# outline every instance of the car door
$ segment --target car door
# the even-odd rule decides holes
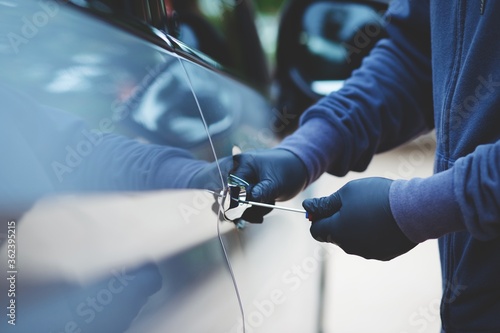
[[[234,319],[243,316],[219,234],[236,232],[232,224],[220,225],[218,197],[204,190],[165,190],[143,192],[93,192],[66,194],[41,198],[29,209],[11,220],[2,221],[1,270],[10,274],[11,280],[2,279],[0,286],[2,293],[1,306],[13,321],[1,320],[1,332],[177,332],[225,332],[231,329]],[[185,149],[199,159],[214,161],[215,156],[189,81],[178,55],[171,51],[167,40],[162,40],[160,35],[129,27],[114,18],[88,8],[83,10],[68,3],[27,1],[23,2],[2,1],[0,75],[2,84],[28,95],[37,103],[71,113],[85,120],[92,130],[112,132],[149,144],[153,143]],[[15,231],[15,247],[7,240],[8,228]],[[4,259],[11,248],[16,250],[9,267]]]
[[[223,242],[228,254],[244,310],[244,316],[227,317],[232,323],[230,332],[241,332],[245,329],[249,332],[317,332],[319,328],[319,320],[321,304],[321,280],[325,255],[321,246],[310,237],[309,230],[310,223],[304,214],[275,210],[265,216],[263,224],[253,224],[237,220],[237,228],[222,233]],[[274,146],[278,143],[280,132],[285,130],[288,120],[286,114],[275,109],[260,95],[247,87],[186,60],[182,60],[208,127],[217,157],[227,156],[234,152],[249,152]],[[301,196],[282,204],[294,208],[301,208]],[[234,223],[230,221],[221,221],[221,226]]]
[[[13,221],[19,234],[15,298],[5,299],[18,301],[16,327],[2,321],[0,328],[15,331],[90,332],[157,332],[174,331],[197,332],[265,332],[288,331],[312,332],[316,330],[319,304],[319,278],[322,266],[321,255],[308,235],[308,224],[302,215],[273,211],[262,225],[241,224],[236,227],[233,222],[221,220],[219,197],[205,190],[161,190],[163,191],[87,193],[43,199],[21,217]],[[216,64],[185,45],[146,26],[122,20],[96,1],[78,2],[86,9],[59,2],[4,2],[2,12],[9,20],[2,20],[1,71],[2,83],[29,94],[35,101],[81,116],[92,129],[111,131],[140,141],[185,149],[198,159],[212,161],[232,154],[234,145],[243,152],[273,146],[288,119],[286,112],[274,109],[260,94],[221,73]],[[221,189],[225,186],[225,175],[218,174]],[[298,207],[301,203],[298,199],[285,204]],[[2,291],[11,287],[3,280]],[[8,248],[5,240],[2,245],[2,253]]]

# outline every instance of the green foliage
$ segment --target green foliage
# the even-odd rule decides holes
[[[256,8],[259,12],[268,14],[273,13],[278,13],[280,9],[285,0],[254,0]]]

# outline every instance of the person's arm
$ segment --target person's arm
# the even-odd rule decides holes
[[[500,140],[493,144],[479,146],[474,152],[456,161],[453,167],[448,170],[424,179],[398,180],[394,182],[391,188],[389,197],[392,211],[396,221],[401,229],[412,241],[419,243],[428,239],[437,238],[449,232],[467,229],[475,238],[485,241],[500,236]]]
[[[467,230],[475,238],[482,241],[487,241],[497,238],[500,234],[500,140],[496,143],[480,146],[472,153],[456,161],[452,168],[429,177],[393,181],[389,179],[372,177],[355,180],[348,183],[339,190],[328,197],[308,199],[303,202],[303,206],[312,215],[311,235],[319,241],[336,243],[346,252],[370,259],[389,260],[410,250],[417,244],[429,239],[437,238],[452,232]]]
[[[393,1],[386,17],[389,37],[381,40],[364,60],[361,67],[346,81],[342,89],[324,98],[308,109],[301,118],[300,127],[292,134],[283,140],[275,149],[259,152],[245,153],[238,157],[236,175],[250,182],[251,186],[247,193],[253,201],[269,202],[291,198],[326,171],[338,176],[346,174],[349,170],[360,171],[365,169],[374,154],[391,148],[411,139],[433,127],[429,17],[429,5],[424,1]]]
[[[361,171],[366,168],[374,154],[388,149],[407,141],[433,127],[429,18],[429,7],[425,1],[394,1],[391,5],[386,18],[389,37],[380,41],[364,60],[361,68],[353,72],[352,77],[348,79],[342,89],[327,96],[311,107],[302,116],[299,129],[283,141],[278,147],[292,152],[305,163],[308,171],[308,183],[313,181],[326,171],[338,176],[344,175],[350,170]]]

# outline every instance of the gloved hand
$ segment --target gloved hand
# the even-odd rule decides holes
[[[295,196],[304,188],[307,178],[307,171],[303,162],[294,154],[287,150],[278,148],[242,154],[234,156],[234,163],[235,169],[232,173],[252,184],[250,193],[253,200],[261,202],[270,202],[274,200],[278,200],[282,201],[287,200]]]
[[[303,162],[294,154],[287,150],[278,148],[242,154],[234,156],[234,167],[233,174],[247,181],[250,185],[247,191],[247,199],[253,201],[274,204],[275,200],[287,200],[298,194],[305,186],[307,179],[307,170]],[[254,206],[246,210],[243,216],[244,219],[253,223],[261,223],[264,215],[271,211],[271,209]]]
[[[391,212],[389,201],[389,191],[392,180],[374,177],[356,180],[349,182],[338,191],[327,197],[307,199],[303,202],[303,206],[312,216],[311,234],[317,240],[323,242],[330,242],[338,245],[347,253],[361,256],[367,259],[389,260],[407,252],[417,245],[406,237],[398,226]]]

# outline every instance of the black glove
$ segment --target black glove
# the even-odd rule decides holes
[[[305,165],[296,155],[285,149],[271,149],[248,153],[234,156],[235,169],[234,174],[252,184],[250,193],[253,200],[264,202],[270,202],[276,200],[285,201],[297,195],[304,187],[307,179],[307,171]]]
[[[341,247],[346,253],[358,255],[368,259],[389,260],[407,252],[417,245],[408,239],[398,226],[391,212],[389,201],[389,191],[392,180],[381,178],[366,178],[349,182],[338,191],[327,197],[307,199],[303,202],[303,206],[312,216],[311,234],[317,241],[334,243]]]
[[[187,184],[187,188],[200,189],[207,189],[218,193],[227,185],[228,179],[228,175],[233,172],[234,166],[233,159],[239,159],[239,157],[230,156],[219,159],[218,162],[202,162],[196,161],[196,171]],[[244,211],[241,217],[244,220],[253,223],[262,223],[263,219],[263,216],[270,212],[272,209],[262,207],[252,206]],[[215,200],[212,209],[216,214],[218,211],[218,200]],[[251,187],[247,189],[247,200],[255,200],[250,193]],[[222,174],[222,180],[219,172],[219,167]],[[240,219],[234,221],[236,222]]]
[[[234,169],[233,174],[247,181],[250,185],[247,191],[247,199],[253,201],[274,204],[275,200],[286,200],[291,198],[298,194],[305,186],[307,179],[307,170],[303,162],[294,154],[287,150],[280,148],[241,154],[234,156]],[[271,211],[271,209],[254,206],[246,210],[242,217],[246,220],[253,223],[261,223],[264,215]]]

